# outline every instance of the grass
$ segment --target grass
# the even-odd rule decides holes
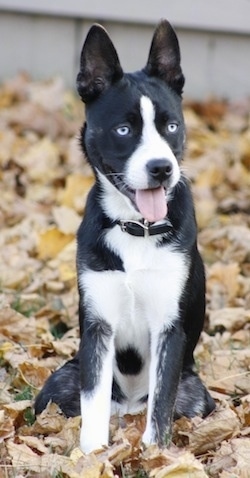
[[[33,399],[33,394],[31,386],[26,385],[20,392],[19,392],[15,395],[14,400],[14,401],[31,400]]]
[[[10,304],[12,308],[13,309],[17,312],[21,313],[23,315],[28,318],[35,314],[44,304],[44,299],[41,299],[41,302],[35,303],[24,303],[21,298],[18,294]]]

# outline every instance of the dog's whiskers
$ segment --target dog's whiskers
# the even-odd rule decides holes
[[[127,192],[131,191],[131,189],[126,183],[123,179],[126,176],[125,173],[118,173],[120,174],[113,172],[115,173],[107,173],[107,176],[109,176],[115,179],[115,185],[119,188],[120,192]]]

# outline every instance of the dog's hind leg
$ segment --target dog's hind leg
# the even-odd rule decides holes
[[[67,362],[49,377],[44,386],[37,396],[35,402],[35,413],[38,414],[42,412],[50,400],[58,404],[64,414],[69,417],[80,415],[80,390],[79,367],[79,362],[77,354],[75,358]]]
[[[183,368],[177,393],[177,397],[175,407],[175,418],[182,416],[191,417],[198,415],[204,417],[211,413],[215,407],[215,403],[199,377],[196,369],[193,354],[204,324],[205,310],[205,279],[204,266],[200,255],[196,249],[194,252],[192,272],[190,275],[189,284],[190,289],[187,295],[188,301],[186,305],[185,332],[187,337],[185,354],[183,361]]]
[[[194,370],[194,364],[192,368],[191,366],[183,370],[179,384],[177,392],[177,396],[175,406],[175,411],[174,418],[176,419],[182,416],[191,417],[198,415],[205,417],[213,411],[215,407],[215,403],[205,386],[198,375]]]

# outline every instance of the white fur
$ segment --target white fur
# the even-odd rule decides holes
[[[102,206],[105,212],[110,219],[115,220],[113,221],[121,219],[125,220],[138,220],[142,218],[141,214],[135,209],[130,200],[126,195],[121,193],[104,175],[97,170],[98,177],[101,183],[103,191],[102,200]]]
[[[126,176],[127,184],[133,189],[146,189],[148,186],[148,176],[146,168],[147,162],[152,159],[167,159],[172,162],[173,170],[170,187],[172,188],[176,185],[180,178],[180,169],[176,158],[167,142],[158,132],[155,125],[155,110],[152,102],[147,96],[142,96],[140,100],[140,106],[143,122],[142,137],[139,146],[129,159],[126,170]]]

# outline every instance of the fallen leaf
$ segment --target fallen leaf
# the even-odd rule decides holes
[[[66,424],[66,417],[62,415],[58,406],[54,403],[49,402],[47,406],[40,415],[36,416],[36,421],[33,426],[33,431],[36,433],[44,433],[42,434],[56,433],[60,432]]]
[[[59,163],[60,157],[59,150],[56,144],[47,138],[43,138],[32,145],[21,155],[16,159],[17,163],[22,167],[26,169],[29,177],[32,181],[38,181],[45,184],[50,182],[62,174],[58,170]]]
[[[73,234],[75,235],[82,219],[73,209],[67,206],[60,206],[58,207],[54,207],[52,211],[55,221],[56,224],[59,230],[60,231],[64,234]]]
[[[180,432],[189,438],[189,448],[191,452],[197,455],[203,454],[214,449],[224,440],[237,435],[239,432],[240,427],[239,421],[235,413],[229,408],[216,411],[210,416],[203,420],[189,432]]]
[[[46,260],[56,257],[59,252],[68,244],[74,239],[73,234],[65,234],[55,227],[53,227],[40,234],[37,247],[37,251],[39,259]]]
[[[1,443],[8,438],[13,437],[15,432],[13,421],[10,417],[9,418],[4,410],[0,410],[0,443]]]
[[[17,419],[20,419],[21,416],[23,416],[23,412],[29,408],[33,407],[32,406],[32,404],[31,400],[21,400],[8,404],[7,403],[4,407],[8,416],[14,421]]]
[[[47,368],[41,366],[33,360],[32,362],[27,362],[25,361],[18,365],[18,370],[24,383],[32,387],[37,388],[41,387],[45,382],[46,380],[50,375],[50,373]]]
[[[35,341],[36,334],[35,327],[35,320],[32,316],[28,318],[13,309],[9,306],[7,306],[0,310],[1,334],[10,339],[23,344],[29,344]],[[12,347],[8,347],[9,349]]]
[[[190,179],[197,212],[199,247],[206,266],[207,286],[207,319],[205,329],[195,350],[195,360],[201,377],[216,401],[218,412],[226,411],[224,418],[216,413],[210,417],[211,423],[198,417],[192,419],[182,418],[175,423],[173,439],[178,448],[161,451],[150,448],[142,451],[141,438],[145,425],[145,415],[112,420],[110,430],[112,445],[89,457],[81,453],[75,460],[68,454],[79,446],[80,418],[66,419],[56,406],[46,410],[32,426],[28,426],[24,416],[28,402],[15,402],[15,397],[28,388],[33,395],[50,373],[72,357],[79,344],[78,301],[75,260],[76,254],[76,230],[84,212],[87,195],[94,181],[93,174],[79,145],[79,132],[85,117],[83,105],[73,92],[66,90],[60,78],[35,82],[27,75],[22,74],[0,85],[0,183],[1,195],[0,218],[0,245],[2,253],[0,268],[0,398],[2,415],[0,420],[1,454],[0,476],[14,475],[21,478],[32,475],[46,478],[50,476],[116,478],[123,475],[131,478],[146,473],[150,476],[204,476],[204,472],[212,478],[248,478],[249,472],[248,456],[249,414],[249,381],[250,239],[249,98],[233,104],[222,101],[212,101],[184,104],[188,141],[182,168]],[[195,451],[207,449],[195,458],[189,449],[190,439]]]
[[[189,452],[184,452],[176,449],[174,450],[160,450],[154,446],[144,452],[142,459],[143,468],[149,473],[150,478],[162,478],[166,477],[171,478],[178,478],[176,477],[187,478],[190,476],[197,478],[205,478],[207,476],[201,463]]]
[[[207,289],[209,294],[212,295],[216,287],[220,287],[221,292],[220,293],[224,300],[224,304],[228,303],[232,304],[234,299],[238,292],[239,286],[239,265],[236,263],[224,264],[220,262],[216,262],[209,269],[207,276]]]
[[[233,332],[243,328],[245,326],[250,323],[250,310],[246,310],[240,307],[238,308],[224,308],[212,311],[210,311],[209,316],[209,324],[211,331],[222,327],[227,330]]]
[[[59,191],[58,198],[58,202],[62,205],[71,208],[75,209],[77,212],[82,213],[86,201],[87,195],[89,191],[93,184],[93,177],[87,177],[81,174],[70,174],[66,179],[66,184],[63,190]]]

